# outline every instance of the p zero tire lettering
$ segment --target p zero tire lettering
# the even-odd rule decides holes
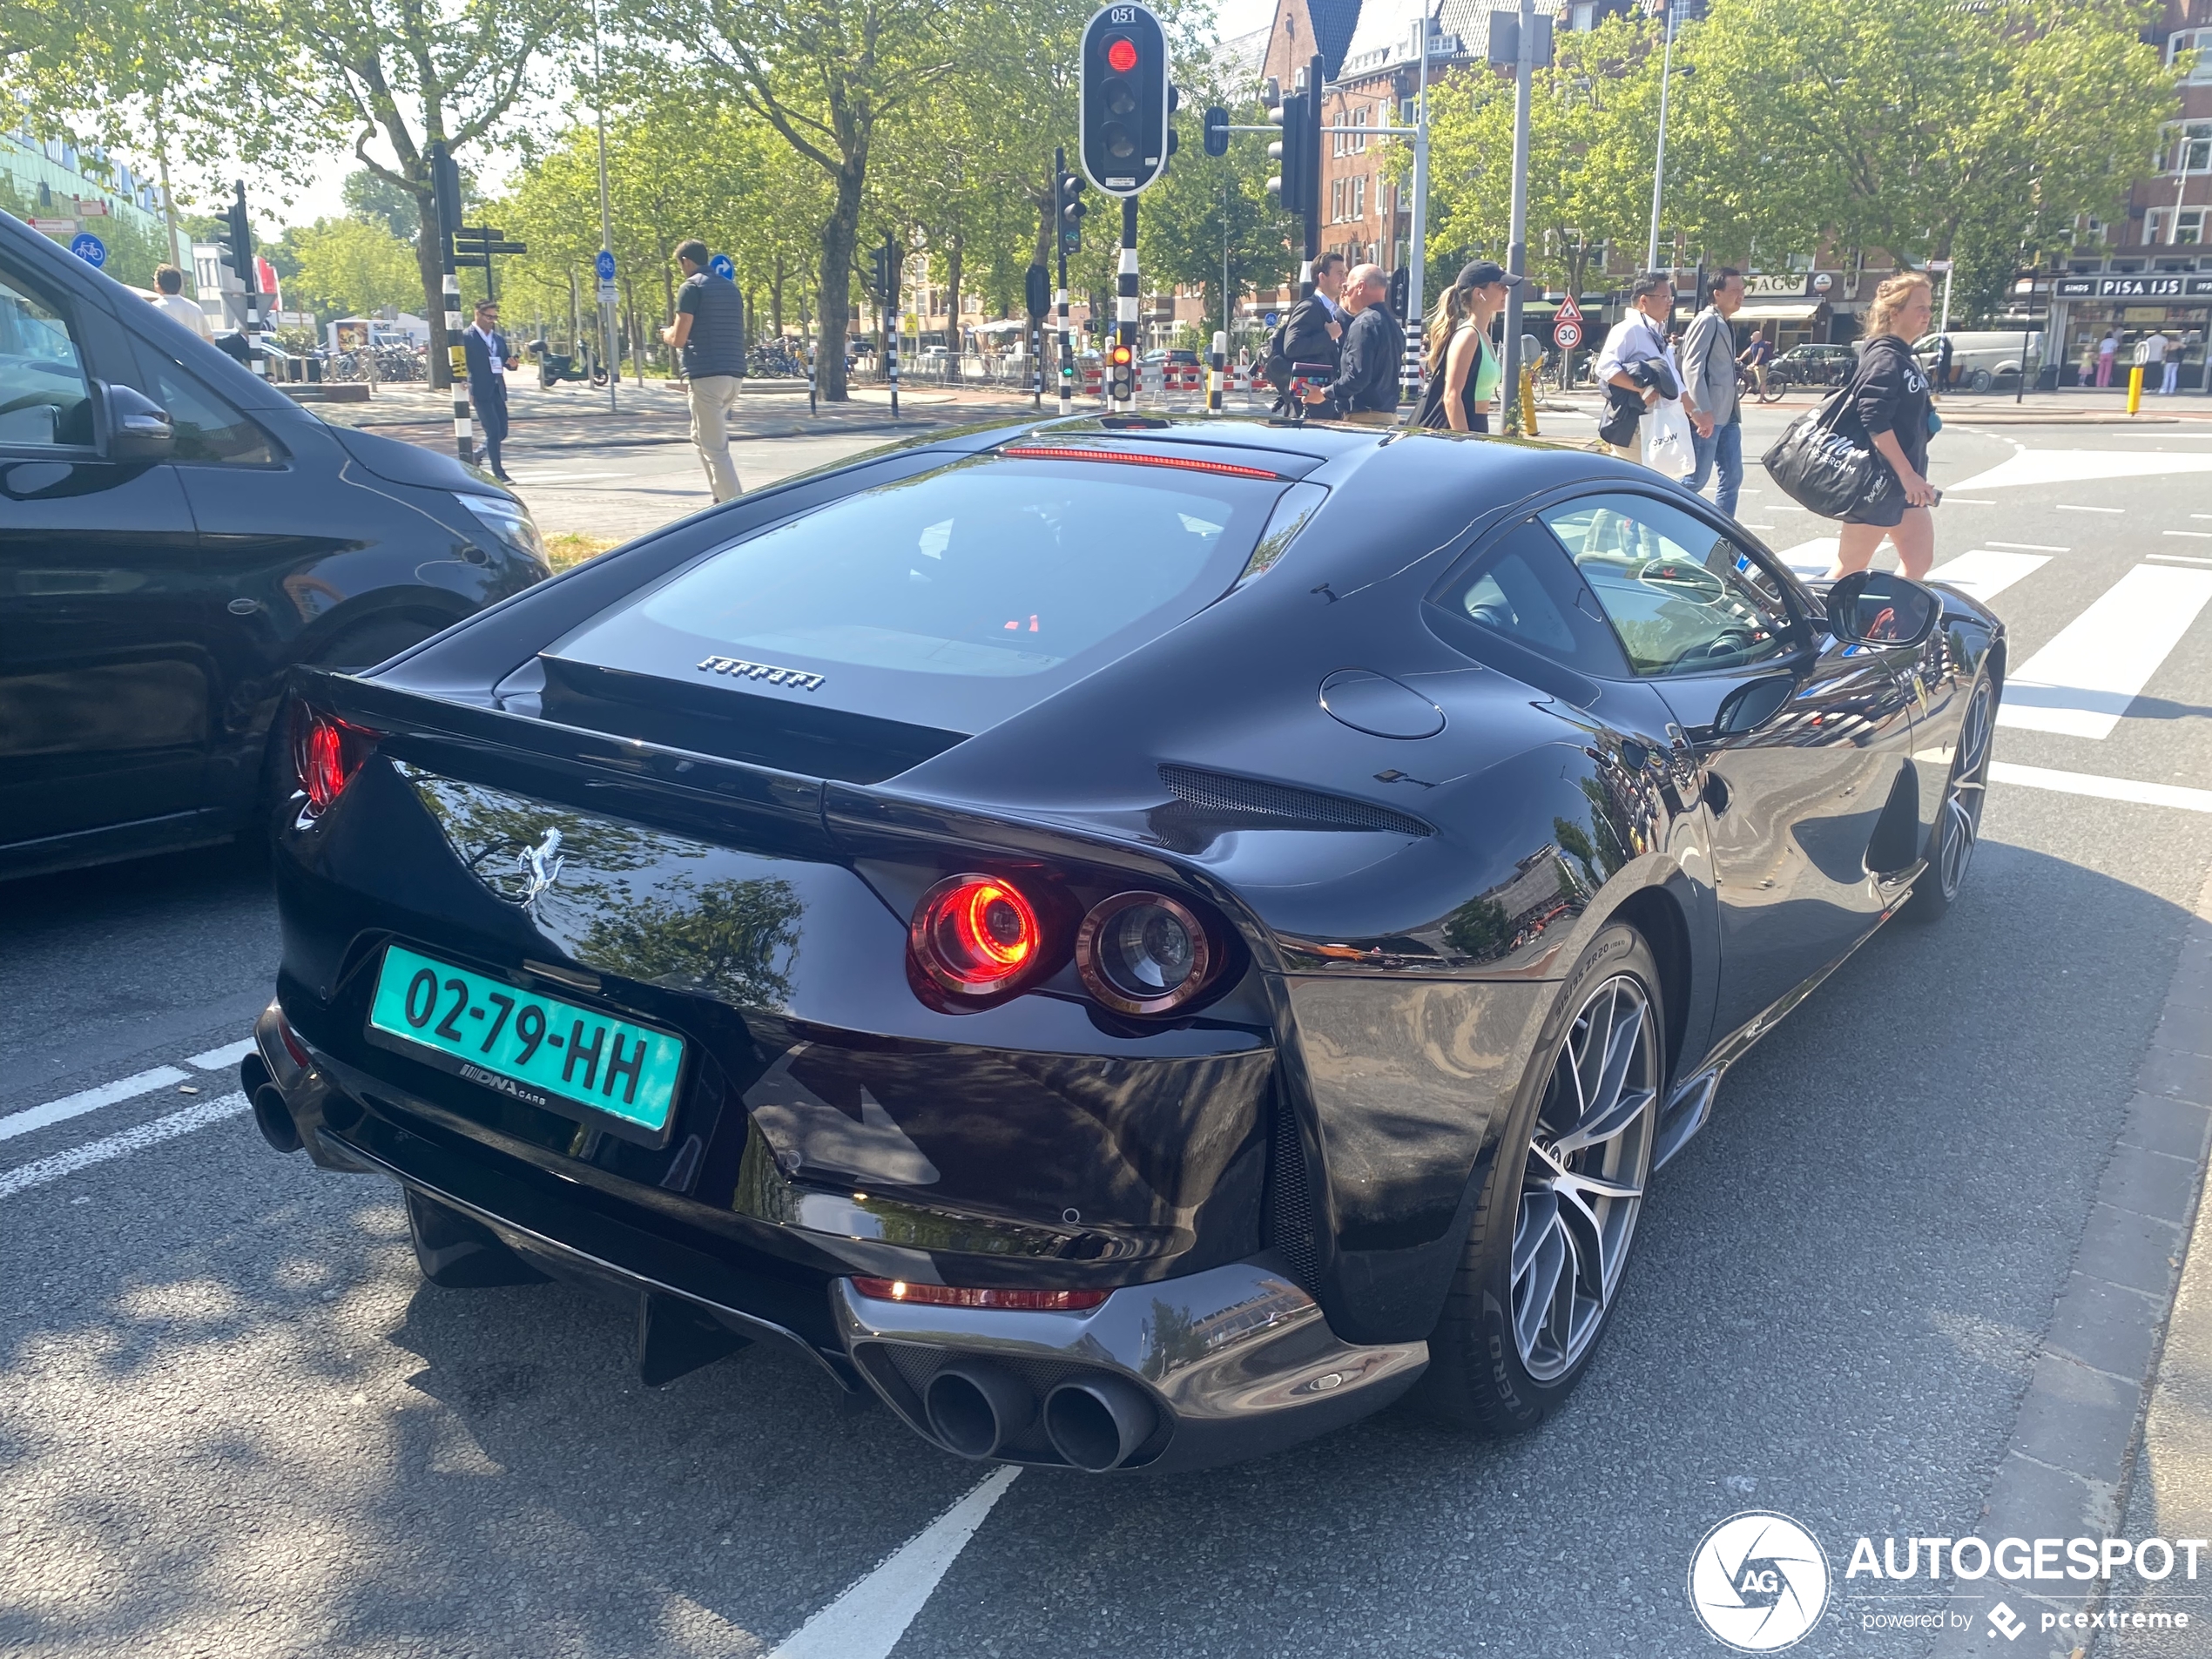
[[[444,988],[455,995],[455,1001],[444,1017],[434,1028],[435,1034],[451,1041],[458,1041],[462,1034],[454,1022],[468,1008],[468,988],[465,981],[457,977],[446,981]]]
[[[404,1014],[410,1025],[419,1028],[428,1024],[435,1010],[438,987],[435,974],[426,968],[418,971],[410,981],[404,1003]]]

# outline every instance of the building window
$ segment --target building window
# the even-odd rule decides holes
[[[1340,223],[1344,217],[1344,179],[1339,179],[1331,181],[1330,223]]]
[[[2212,121],[2168,124],[2161,131],[2161,146],[2157,161],[2157,171],[2169,174],[2212,172]]]
[[[2204,239],[2206,210],[2201,207],[2188,207],[2176,210],[2166,209],[2154,210],[2146,217],[2146,244],[2200,245]]]
[[[2168,41],[2167,59],[2168,64],[2187,64],[2185,80],[2188,84],[2212,84],[2212,29],[2175,30]]]
[[[1352,125],[1357,128],[1365,129],[1371,124],[1371,111],[1364,106],[1352,113]],[[1352,136],[1352,147],[1355,152],[1365,153],[1367,147],[1367,135],[1362,131]]]
[[[1593,0],[1581,0],[1582,2],[1571,5],[1569,30],[1575,32],[1588,32],[1595,27],[1596,6]]]
[[[1350,217],[1355,219],[1364,219],[1366,212],[1366,196],[1367,179],[1364,175],[1352,179],[1352,195]]]

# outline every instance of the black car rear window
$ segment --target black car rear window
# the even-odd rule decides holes
[[[1178,624],[1229,590],[1242,570],[1283,482],[1143,466],[989,456],[970,459],[858,493],[751,535],[706,556],[566,644],[560,654],[639,669],[646,649],[658,659],[647,671],[690,677],[696,664],[715,655],[823,675],[817,701],[972,733]]]

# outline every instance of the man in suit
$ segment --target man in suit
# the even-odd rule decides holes
[[[1679,351],[1684,408],[1692,423],[1696,471],[1688,482],[1692,491],[1701,491],[1717,464],[1716,506],[1731,516],[1736,512],[1743,476],[1740,404],[1737,397],[1735,334],[1731,320],[1744,300],[1746,284],[1741,272],[1723,266],[1711,280],[1709,305],[1689,323]]]
[[[474,323],[462,334],[469,393],[483,436],[486,455],[492,475],[502,482],[512,482],[503,469],[500,448],[509,429],[505,374],[519,365],[505,336],[499,331],[497,303],[487,300],[475,307]]]

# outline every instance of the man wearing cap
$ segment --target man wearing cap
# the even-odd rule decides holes
[[[1701,493],[1717,461],[1718,476],[1714,501],[1723,512],[1734,516],[1743,476],[1740,401],[1737,397],[1735,338],[1731,319],[1744,300],[1745,281],[1740,271],[1723,266],[1711,280],[1709,305],[1690,322],[1680,348],[1683,408],[1692,422],[1696,469],[1688,487]]]
[[[664,341],[678,351],[689,389],[692,441],[701,458],[715,502],[736,497],[742,490],[729,448],[728,419],[746,370],[743,300],[732,281],[711,270],[710,253],[705,242],[689,239],[677,246],[675,256],[685,280],[678,290],[676,319],[661,332]]]

